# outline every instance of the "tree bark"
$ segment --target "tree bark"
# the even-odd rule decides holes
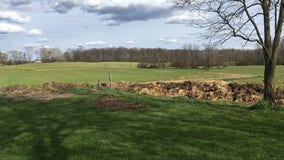
[[[276,105],[275,96],[274,79],[275,70],[276,66],[276,60],[267,60],[266,58],[265,63],[264,80],[264,90],[263,99],[268,101],[271,105]]]

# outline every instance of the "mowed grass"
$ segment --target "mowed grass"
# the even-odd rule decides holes
[[[118,160],[135,159],[162,160],[175,159],[206,160],[210,159],[215,160],[265,160],[269,159],[282,160],[284,156],[284,113],[283,109],[279,111],[268,110],[260,111],[253,111],[243,106],[194,100],[181,97],[172,98],[166,97],[156,97],[136,94],[113,90],[108,90],[92,94],[80,95],[72,98],[52,100],[48,102],[33,100],[14,100],[0,97],[0,160],[7,160],[97,160]],[[103,95],[109,95],[132,102],[149,106],[149,108],[134,110],[114,110],[102,109],[90,102]]]
[[[0,87],[15,85],[35,85],[47,82],[53,82],[90,83],[96,83],[99,77],[103,81],[108,82],[108,70],[111,69],[113,81],[118,82],[120,81],[137,82],[172,81],[181,80],[190,80],[201,81],[216,80],[235,81],[243,83],[262,83],[263,79],[263,74],[264,66],[231,66],[219,69],[215,68],[210,70],[198,69],[141,69],[137,68],[137,63],[111,62],[103,63],[83,63],[80,62],[76,63],[57,63],[35,64],[31,64],[11,66],[0,66]],[[275,85],[278,87],[284,87],[284,66],[278,66],[275,76]]]
[[[88,90],[81,90],[77,88],[73,91],[80,95],[74,97],[49,101],[31,100],[16,100],[0,95],[0,160],[73,160],[96,159],[100,160],[135,159],[163,160],[168,159],[186,159],[197,160],[208,159],[241,160],[245,159],[252,160],[264,160],[269,159],[282,160],[284,156],[284,110],[280,107],[278,111],[272,110],[264,110],[260,111],[250,110],[245,106],[219,102],[213,102],[189,99],[185,97],[156,97],[113,90],[106,90],[91,94]],[[259,66],[233,67],[228,67],[221,69],[212,69],[208,71],[201,69],[136,69],[136,63],[51,63],[49,64],[34,64],[11,66],[0,66],[0,86],[21,85],[35,85],[47,82],[69,82],[74,83],[81,82],[96,83],[99,77],[104,81],[108,81],[108,71],[110,67],[114,81],[146,82],[180,80],[216,80],[237,81],[243,83],[251,82],[258,83],[262,82],[263,67]],[[91,102],[103,95],[109,95],[135,103],[148,106],[149,107],[137,110],[114,110],[102,109]],[[284,66],[279,66],[276,75],[276,86],[283,86],[284,72]]]

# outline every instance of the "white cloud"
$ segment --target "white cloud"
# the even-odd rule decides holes
[[[126,41],[125,44],[130,45],[135,43],[136,42],[129,40],[131,41]]]
[[[177,40],[173,38],[168,38],[166,39],[160,38],[159,41],[165,43],[179,43],[178,40]]]
[[[69,48],[74,49],[79,49],[79,48],[83,50],[85,49],[85,47],[83,43],[71,43],[69,46]]]
[[[36,42],[48,42],[50,40],[46,38],[40,38],[36,40],[38,41]]]
[[[22,27],[17,25],[5,23],[0,23],[0,34],[3,33],[1,34],[15,33],[19,32],[23,32],[26,30]]]
[[[160,18],[168,16],[171,11],[169,7],[169,5],[166,5],[165,0],[154,0],[156,1],[150,0],[100,0],[96,1],[88,0],[83,2],[83,4],[81,8],[85,11],[89,13],[93,13],[99,15],[103,21],[105,21],[106,24],[117,25],[121,23],[135,21],[147,21],[145,20]],[[114,23],[109,23],[111,22],[116,22]]]
[[[22,5],[30,4],[31,2],[31,0],[8,0],[8,4],[9,2],[10,4],[15,6]]]
[[[42,31],[38,29],[34,29],[27,31],[27,35],[30,36],[41,35],[42,33]]]
[[[94,14],[99,16],[103,20],[105,25],[113,26],[118,25],[121,23],[135,21],[145,21],[151,19],[166,17],[172,12],[170,4],[165,0],[154,0],[156,1],[150,0],[52,0],[52,7],[54,11],[61,13],[66,13],[70,10],[77,7],[86,12]]]
[[[204,19],[205,16],[206,15],[199,12],[194,12],[194,13],[186,11],[176,11],[173,16],[169,17],[166,22],[166,24],[187,24],[191,21],[196,21]]]
[[[26,23],[31,22],[31,18],[29,17],[21,17],[18,13],[11,11],[0,11],[0,20],[4,21],[3,20],[10,22],[21,23]]]
[[[72,46],[77,46],[75,47],[84,46],[83,43],[74,43],[76,44],[72,44]]]
[[[150,0],[85,0],[81,2],[84,7],[88,7],[96,9],[102,9],[111,7],[126,8],[133,6],[140,5],[155,6],[159,6],[163,5],[167,3],[167,0],[154,0],[156,1]],[[73,1],[75,0],[70,0]]]
[[[26,6],[29,4],[34,4],[36,3],[41,4],[41,7],[50,7],[54,11],[60,13],[66,13],[70,10],[75,9],[73,8],[78,8],[85,12],[97,15],[99,16],[105,25],[112,26],[116,26],[122,23],[136,21],[146,21],[151,19],[164,18],[170,15],[175,12],[172,8],[172,4],[167,2],[168,0],[111,0],[42,0],[41,2],[37,2],[32,0],[2,0],[0,3],[1,6],[7,5],[11,7],[18,8],[22,6]],[[29,21],[27,16],[24,21]]]
[[[121,23],[120,22],[113,20],[105,20],[104,23],[104,25],[109,26],[117,26]]]
[[[96,41],[90,41],[86,42],[86,45],[89,46],[101,46],[109,44],[108,43],[104,41],[98,40],[94,40]]]
[[[51,6],[54,10],[55,11],[61,13],[66,13],[70,10],[76,7],[79,7],[80,5],[79,0],[53,0]]]
[[[47,49],[52,47],[45,45],[44,46],[40,46],[40,48]]]
[[[24,47],[36,47],[38,45],[34,44],[30,43],[32,44],[25,44]]]

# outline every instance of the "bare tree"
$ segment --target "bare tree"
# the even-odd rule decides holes
[[[3,53],[0,51],[0,65],[6,64],[8,60],[8,58],[7,54]]]
[[[27,62],[31,62],[33,55],[35,52],[35,47],[33,46],[25,46],[24,48],[27,58]]]
[[[263,51],[265,68],[264,75],[264,99],[269,101],[273,105],[275,105],[275,89],[273,85],[275,71],[278,51],[279,48],[284,16],[284,0],[175,0],[177,7],[186,7],[189,11],[197,13],[201,16],[199,21],[194,21],[193,24],[208,30],[209,39],[218,39],[215,42],[223,43],[233,37],[238,37],[246,42],[254,42],[260,45]]]
[[[8,53],[9,57],[8,57],[10,65],[11,64],[23,64],[28,63],[27,56],[27,54],[23,52],[15,50],[10,51]]]
[[[63,59],[63,55],[60,49],[58,48],[41,48],[39,52],[40,52],[41,61],[46,63],[47,62],[55,62],[62,61]]]

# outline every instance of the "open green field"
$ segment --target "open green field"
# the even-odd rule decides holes
[[[160,81],[183,80],[192,80],[201,81],[216,80],[235,81],[243,83],[251,82],[256,83],[262,83],[263,77],[263,66],[239,66],[227,67],[220,69],[212,69],[208,71],[203,69],[137,69],[137,63],[125,63],[121,62],[119,63],[58,63],[36,64],[31,64],[11,66],[0,66],[0,87],[15,85],[32,85],[41,84],[47,82],[75,82],[73,83],[81,82],[96,83],[98,78],[101,78],[103,82],[108,80],[108,73],[109,67],[112,71],[113,77],[113,81],[145,82]],[[284,66],[278,66],[275,77],[275,84],[279,87],[284,87]]]
[[[128,159],[169,160],[173,159],[208,160],[265,160],[269,159],[282,160],[284,156],[284,110],[282,106],[277,109],[253,110],[243,105],[221,102],[213,102],[191,99],[184,97],[157,97],[107,89],[93,93],[90,88],[81,89],[77,88],[70,91],[76,95],[70,98],[56,99],[50,101],[10,98],[4,95],[0,95],[0,160],[124,160]],[[221,69],[212,69],[208,71],[201,69],[136,69],[136,63],[52,63],[50,64],[34,64],[11,66],[0,66],[0,87],[15,85],[34,85],[49,82],[81,82],[96,83],[99,76],[105,82],[108,78],[108,69],[111,68],[114,81],[145,82],[179,80],[192,80],[201,81],[216,80],[235,81],[243,83],[251,82],[258,83],[262,82],[263,67],[259,66],[233,67],[228,67]],[[97,98],[106,95],[148,107],[135,110],[113,110],[102,108],[94,102]],[[284,88],[284,66],[279,66],[276,75],[276,85]]]
[[[204,160],[266,160],[271,159],[282,160],[284,156],[284,110],[276,111],[271,110],[255,111],[242,106],[189,99],[180,97],[172,98],[147,96],[119,91],[106,90],[98,93],[81,95],[71,98],[48,101],[30,100],[14,100],[0,97],[0,160],[85,160],[89,159],[96,160],[138,159],[159,160],[177,159]],[[111,110],[99,108],[90,102],[102,95],[111,95],[132,102],[149,106],[149,108],[134,110]]]

